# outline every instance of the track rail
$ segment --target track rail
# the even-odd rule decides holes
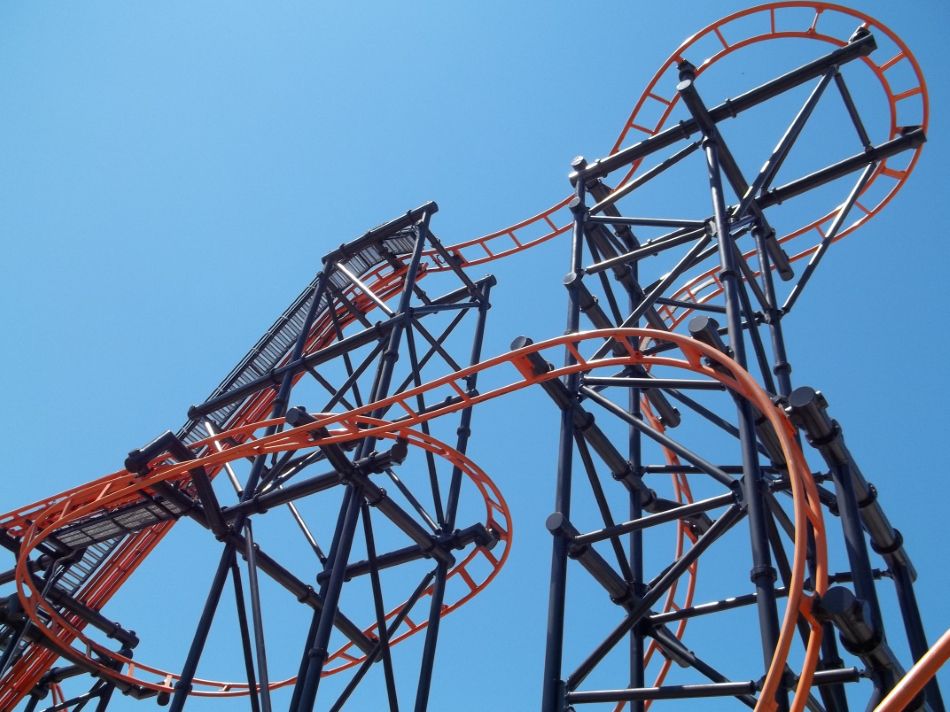
[[[253,438],[254,430],[280,421],[260,423],[223,432],[194,444],[196,449],[203,448],[210,453],[199,459],[178,465],[156,465],[154,474],[142,479],[124,470],[115,473],[93,487],[76,488],[70,496],[39,514],[23,532],[23,549],[18,566],[24,585],[19,591],[27,597],[30,620],[41,624],[48,640],[53,641],[64,656],[96,671],[101,676],[132,687],[159,692],[169,691],[180,676],[118,654],[88,637],[76,619],[63,615],[44,598],[28,572],[29,554],[49,536],[62,528],[104,508],[149,500],[148,493],[160,482],[181,484],[192,467],[220,468],[226,463],[261,454],[283,453],[361,439],[368,429],[384,440],[406,439],[411,446],[427,451],[461,469],[481,494],[485,510],[484,526],[498,535],[502,550],[500,554],[485,547],[477,547],[450,570],[449,577],[457,577],[466,583],[468,592],[444,606],[443,615],[447,615],[471,599],[491,582],[507,560],[513,528],[507,505],[497,487],[473,461],[449,446],[421,432],[368,417],[343,415],[338,422],[346,425],[328,439],[311,439],[309,426],[287,431],[277,438]],[[247,683],[211,681],[195,678],[195,696],[233,697],[247,694]],[[349,642],[330,655],[327,675],[346,670],[362,662],[366,657]],[[426,622],[415,623],[410,618],[400,633],[389,640],[394,645],[425,629]],[[386,613],[387,622],[406,612],[404,603]],[[471,565],[476,558],[488,563],[487,573],[477,573]],[[128,672],[119,674],[102,659],[118,662]],[[296,677],[270,683],[273,689],[292,684]],[[376,624],[364,628],[365,633],[375,639]],[[71,641],[78,641],[81,649],[71,648]],[[207,447],[212,444],[222,446],[219,451]],[[431,585],[422,595],[431,597]],[[229,445],[238,440],[244,443],[239,446]]]
[[[670,118],[680,99],[674,89],[678,64],[685,59],[694,62],[698,76],[738,50],[757,44],[788,39],[803,39],[838,47],[845,47],[854,28],[861,26],[893,42],[899,52],[878,62],[870,56],[861,60],[876,77],[883,91],[890,125],[889,139],[897,137],[905,125],[918,124],[926,131],[929,125],[929,107],[926,83],[917,60],[903,41],[885,25],[864,13],[831,3],[793,0],[765,4],[732,14],[706,27],[683,42],[658,69],[639,98],[611,150],[610,156],[642,139],[654,136],[671,126]],[[504,228],[450,246],[448,250],[468,266],[483,264],[524,251],[564,233],[571,228],[568,196],[542,212]],[[904,165],[894,168],[882,162],[863,187],[862,195],[869,195],[875,184],[886,186],[883,196],[870,205],[858,204],[861,216],[838,232],[836,241],[848,236],[881,211],[903,186],[917,162],[920,152],[919,147]],[[779,241],[796,249],[791,260],[800,260],[817,252],[828,226],[837,216],[835,208],[819,216],[804,220],[802,226],[779,237]],[[914,86],[896,89],[889,78],[906,62],[915,78]],[[682,288],[681,296],[702,292],[711,275],[701,274],[688,281]],[[635,175],[642,164],[642,160],[633,163],[625,177],[615,188],[620,191]],[[437,253],[429,252],[434,268],[444,270],[450,267]],[[711,38],[718,46],[710,56],[696,56]],[[788,13],[797,10],[809,11],[807,19]],[[659,119],[645,117],[654,116],[659,108]],[[903,124],[902,117],[913,117]]]

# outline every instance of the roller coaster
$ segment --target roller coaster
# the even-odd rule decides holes
[[[414,710],[428,710],[440,627],[463,622],[465,612],[441,622],[489,586],[508,560],[514,529],[502,472],[490,477],[469,454],[476,408],[528,389],[542,394],[561,423],[557,437],[537,447],[555,448],[549,594],[540,707],[545,712],[590,708],[643,711],[655,705],[766,710],[945,710],[935,673],[950,654],[950,631],[931,647],[917,606],[910,549],[850,451],[824,393],[793,381],[783,324],[832,245],[872,220],[907,182],[924,144],[929,117],[926,84],[912,52],[887,27],[860,12],[821,2],[794,0],[761,5],[723,18],[684,41],[652,77],[608,155],[571,164],[571,195],[535,216],[479,238],[443,243],[433,230],[436,203],[424,204],[328,252],[317,275],[204,401],[189,408],[185,425],[131,451],[116,472],[0,516],[0,543],[11,554],[0,615],[0,710],[76,710],[156,704],[178,711],[200,696],[230,708],[270,711],[284,687],[292,710],[360,708],[352,696],[368,680],[379,679],[375,709],[399,709],[399,690],[412,689]],[[140,655],[149,646],[138,621],[116,620],[109,603],[162,556],[161,542],[182,519],[219,548],[216,565],[181,582],[201,604],[197,621],[176,621],[192,631],[179,668],[165,670]],[[480,269],[554,239],[565,247],[566,331],[546,341],[520,336],[500,356],[483,354],[488,319],[497,280]],[[711,106],[703,99],[704,76],[754,48],[788,40],[800,41],[810,58],[797,67]],[[238,651],[241,668],[230,681],[197,676],[215,645]],[[761,156],[743,146],[742,120],[778,127],[772,149]],[[393,648],[416,634],[422,642],[412,680],[397,679]],[[300,651],[295,674],[274,676],[267,653],[290,646]],[[892,587],[899,611],[882,604],[882,587]],[[893,643],[904,638],[912,659],[904,660]],[[809,145],[814,136],[832,137],[827,147]],[[329,675],[347,680],[327,694]]]

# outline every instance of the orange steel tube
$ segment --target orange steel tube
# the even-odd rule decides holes
[[[906,707],[923,689],[950,657],[950,630],[947,630],[930,650],[915,664],[882,701],[880,705],[875,708],[875,712],[898,712]]]

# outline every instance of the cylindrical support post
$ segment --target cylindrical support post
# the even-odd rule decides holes
[[[547,640],[542,688],[542,712],[563,712],[565,691],[561,673],[564,633],[564,624],[569,538],[562,532],[555,532],[553,538],[547,626]],[[571,401],[562,409],[559,441],[555,499],[555,512],[570,517],[572,468],[573,462],[574,411],[580,380],[577,374],[568,376],[566,385]],[[587,211],[585,204],[586,191],[584,181],[578,181],[570,207],[574,216],[572,238],[571,272],[572,279],[566,280],[569,294],[566,334],[578,333],[580,320],[580,303],[575,294],[575,285],[581,277],[583,249]],[[583,168],[586,162],[578,156],[571,165],[577,170]],[[574,364],[574,356],[566,349],[565,364]]]
[[[174,685],[174,692],[168,712],[181,712],[190,693],[193,679],[219,602],[223,587],[229,574],[233,553],[233,546],[228,542],[223,552],[208,595],[187,657],[178,681]]]
[[[440,563],[437,567],[428,620],[427,633],[424,643],[422,658],[420,664],[420,672],[417,690],[417,694],[414,708],[415,712],[426,712],[431,686],[437,640],[442,613],[441,609],[444,598],[446,583],[447,567]]]
[[[263,622],[263,615],[260,598],[260,592],[257,568],[257,546],[254,541],[251,521],[246,521],[244,526],[245,532],[245,556],[248,568],[248,579],[252,610],[252,618],[254,630],[255,647],[258,669],[258,678],[260,685],[262,712],[271,712],[269,680]]]
[[[905,567],[893,567],[894,580],[899,604],[906,632],[909,647],[914,660],[918,661],[926,655],[930,648],[928,644],[914,590],[910,571]],[[924,689],[924,697],[934,712],[944,712],[945,708],[936,676],[927,683]]]
[[[352,487],[347,487],[343,505],[344,512],[342,526],[333,553],[328,562],[331,573],[329,578],[321,588],[321,600],[324,606],[314,615],[318,620],[313,642],[304,653],[306,664],[298,702],[294,710],[301,712],[313,709],[322,672],[328,653],[329,638],[332,631],[333,620],[337,610],[347,562],[360,509],[361,494]]]
[[[749,402],[738,398],[739,430],[743,467],[743,483],[749,522],[753,565],[751,576],[756,592],[764,661],[767,668],[771,664],[779,635],[779,627],[774,584],[776,573],[771,561],[766,518],[768,514],[763,497],[763,485],[756,446],[753,416]],[[707,138],[704,144],[722,267],[720,278],[724,286],[729,343],[736,361],[744,368],[746,362],[737,282],[739,277],[735,267],[735,252],[732,248],[716,143]],[[782,689],[777,696],[781,708],[787,708],[787,694]]]
[[[419,712],[424,712],[427,707],[431,684],[435,653],[440,627],[448,566],[440,563],[437,568],[421,664],[415,709]],[[482,290],[475,332],[469,362],[472,366],[480,361],[484,337],[487,313],[490,306],[490,290],[493,282],[486,282]],[[453,466],[446,509],[445,526],[445,534],[451,532],[455,525],[462,480],[462,472],[458,466]],[[457,432],[456,450],[464,455],[467,450],[470,435],[473,408],[469,407],[462,411]],[[466,385],[468,391],[473,392],[477,385],[477,372],[468,377]]]
[[[321,586],[320,597],[324,607],[314,615],[315,628],[311,627],[312,639],[309,635],[301,669],[303,681],[298,681],[291,704],[295,710],[310,710],[315,703],[319,683],[328,652],[327,648],[337,608],[363,496],[357,487],[349,486],[345,495],[338,528],[328,561],[329,576]],[[425,212],[416,226],[416,240],[407,269],[399,302],[395,316],[398,320],[390,332],[375,379],[370,401],[379,401],[388,394],[402,335],[411,319],[409,307],[426,239],[430,214]],[[367,457],[375,443],[375,438],[363,438],[357,450],[356,459]]]

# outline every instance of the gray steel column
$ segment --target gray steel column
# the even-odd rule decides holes
[[[563,532],[553,532],[553,540],[547,627],[547,640],[542,688],[542,712],[563,712],[565,701],[565,690],[561,672],[563,648],[565,599],[569,540]],[[576,374],[567,377],[567,385],[572,401],[562,410],[556,481],[555,510],[568,519],[570,515],[574,428],[574,409],[581,380]],[[571,271],[565,279],[569,294],[566,334],[578,333],[580,320],[580,303],[577,297],[577,287],[582,277],[581,269],[587,209],[585,205],[586,192],[583,179],[576,182],[576,193],[570,204],[574,219],[572,242]],[[576,158],[571,166],[578,170],[586,164],[583,158]],[[566,349],[565,365],[574,365],[575,359]]]
[[[415,712],[423,712],[427,709],[442,612],[448,567],[440,563],[437,567],[420,670],[415,707]],[[469,364],[474,365],[480,361],[483,343],[487,312],[490,307],[489,299],[491,283],[486,283],[482,292],[475,334],[473,340]],[[455,465],[452,471],[446,513],[446,519],[443,534],[450,534],[454,528],[461,486],[462,471]],[[464,408],[461,414],[456,445],[456,450],[464,455],[467,450],[471,430],[472,408]],[[473,374],[467,378],[466,388],[470,391],[474,391],[477,383],[477,374]]]
[[[342,523],[334,553],[328,563],[331,573],[321,586],[320,597],[323,604],[320,611],[314,614],[318,621],[312,643],[307,645],[303,655],[306,661],[303,683],[299,681],[295,690],[296,710],[311,710],[314,706],[324,664],[328,653],[327,648],[342,588],[344,575],[360,510],[362,495],[355,485],[349,485],[344,496]],[[387,396],[395,364],[398,359],[401,338],[410,321],[409,307],[428,230],[429,212],[425,214],[416,229],[417,238],[407,270],[404,284],[396,314],[398,320],[390,332],[386,348],[383,353],[370,401],[375,402]],[[376,442],[376,438],[366,438],[361,441],[356,454],[357,459],[365,457],[371,452]]]
[[[743,482],[745,503],[748,511],[753,564],[750,577],[756,590],[764,664],[767,668],[773,659],[779,635],[779,626],[774,583],[776,579],[776,572],[772,565],[768,537],[767,517],[768,513],[763,496],[763,481],[759,465],[753,416],[750,404],[745,399],[737,399],[739,431],[743,463]],[[725,294],[727,331],[734,358],[745,369],[746,357],[738,295],[740,277],[735,267],[735,253],[732,246],[721,177],[717,144],[708,137],[704,142],[722,269],[719,275]],[[787,695],[783,690],[778,694],[780,707],[787,708]]]

